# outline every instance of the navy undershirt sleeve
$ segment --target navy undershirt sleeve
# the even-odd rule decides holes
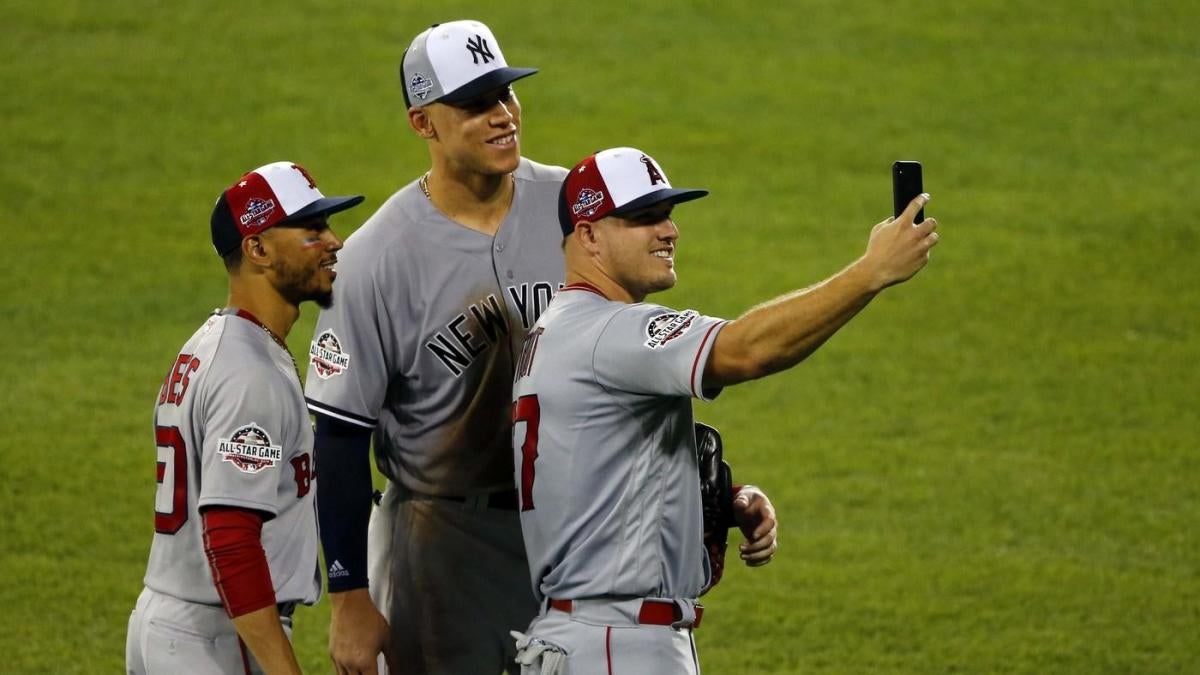
[[[342,592],[366,587],[368,583],[367,568],[367,534],[373,491],[370,464],[370,450],[371,430],[342,422],[317,412],[314,446],[318,476],[317,509],[321,540],[324,552],[329,592]]]

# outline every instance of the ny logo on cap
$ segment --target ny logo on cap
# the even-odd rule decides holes
[[[482,58],[484,64],[495,58],[490,49],[486,40],[479,35],[477,33],[473,39],[467,38],[466,47],[471,54],[475,65],[480,64],[480,58]]]
[[[652,186],[658,183],[666,183],[666,181],[657,167],[651,159],[647,155],[642,155],[639,160],[646,166],[651,184]]]

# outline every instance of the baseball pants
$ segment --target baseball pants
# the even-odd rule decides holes
[[[141,593],[129,620],[126,649],[126,671],[128,675],[173,675],[180,673],[203,675],[258,674],[264,673],[248,649],[241,641],[232,622],[221,607],[188,602],[146,588]],[[281,617],[284,629],[290,641],[292,634],[292,618]]]
[[[516,509],[488,507],[486,497],[456,501],[416,494],[390,482],[378,508],[372,512],[369,533],[369,573],[371,597],[391,626],[391,645],[399,663],[391,675],[443,675],[519,673],[510,631],[523,629],[537,613]]]
[[[644,675],[650,673],[658,675],[700,675],[692,627],[648,624],[638,620],[645,600],[639,599],[617,600],[574,600],[569,612],[548,608],[532,622],[520,644],[518,660],[523,663],[521,675]],[[687,600],[676,600],[684,616],[695,617],[695,604]]]

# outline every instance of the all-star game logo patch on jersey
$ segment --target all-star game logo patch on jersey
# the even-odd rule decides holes
[[[272,445],[269,434],[254,422],[238,428],[228,439],[221,439],[218,443],[217,450],[222,456],[224,461],[231,462],[242,472],[255,474],[274,466],[282,460],[282,446]]]
[[[338,337],[330,330],[324,330],[312,342],[310,346],[310,361],[321,379],[327,379],[345,372],[348,368],[350,355],[343,352]]]
[[[654,317],[649,321],[647,328],[648,340],[644,343],[647,348],[654,349],[661,348],[671,341],[685,334],[693,325],[698,313],[693,310],[686,310],[680,313],[665,313]]]
[[[239,219],[243,226],[256,226],[260,225],[266,221],[274,210],[276,205],[274,200],[255,197],[249,200],[245,208],[245,212]]]

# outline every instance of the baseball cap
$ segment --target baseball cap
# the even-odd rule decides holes
[[[406,105],[422,107],[437,102],[453,104],[473,99],[487,92],[538,72],[535,68],[509,68],[497,41],[487,25],[473,20],[461,20],[434,25],[417,36],[403,55],[400,74]]]
[[[301,166],[291,162],[281,161],[265,165],[245,174],[218,197],[211,218],[212,243],[218,255],[223,256],[239,246],[245,237],[258,234],[273,226],[301,221],[346,210],[362,202],[364,196],[325,197],[318,189],[310,174]]]
[[[595,222],[606,217],[624,215],[666,201],[676,204],[704,197],[709,193],[706,189],[673,188],[659,164],[650,156],[636,148],[620,147],[598,152],[585,158],[570,171],[560,188],[559,207],[559,220],[564,236],[569,235],[580,221]]]

